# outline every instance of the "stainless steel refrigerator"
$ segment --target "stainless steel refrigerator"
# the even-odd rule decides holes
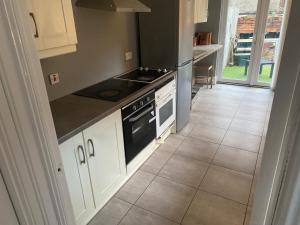
[[[139,13],[138,20],[139,25],[140,49],[140,63],[142,67],[175,69],[178,71],[177,80],[177,105],[176,128],[179,132],[188,122],[190,114],[191,104],[192,81],[193,47],[194,21],[194,0],[140,0],[151,9],[151,13]]]

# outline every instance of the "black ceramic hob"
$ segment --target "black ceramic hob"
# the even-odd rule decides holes
[[[126,80],[114,79],[111,79],[104,81],[74,93],[74,95],[99,99],[107,101],[110,101],[117,102],[121,100],[134,93],[142,88],[148,84],[145,83],[128,81]]]

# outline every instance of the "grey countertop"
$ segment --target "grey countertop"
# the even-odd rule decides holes
[[[193,51],[193,62],[194,64],[198,62],[208,56],[221,49],[223,46],[219,44],[212,44],[210,45],[202,45],[194,46]]]
[[[157,81],[146,86],[140,90],[117,102],[113,102],[90,98],[73,95],[69,95],[50,102],[51,110],[54,123],[59,144],[63,142],[87,128],[110,114],[128,104],[149,91],[158,86],[176,74],[173,71]]]

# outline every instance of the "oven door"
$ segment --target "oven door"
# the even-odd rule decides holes
[[[161,100],[157,102],[156,109],[157,121],[156,119],[157,134],[157,138],[161,136],[166,129],[175,121],[176,113],[176,94],[174,93],[170,93],[168,96]]]
[[[153,140],[155,139],[156,135],[156,126],[155,105],[154,101],[136,113],[127,118],[123,122],[123,129],[124,137],[125,149],[126,165],[141,151]]]

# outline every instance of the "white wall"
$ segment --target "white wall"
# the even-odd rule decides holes
[[[0,224],[3,225],[19,225],[16,215],[14,210],[9,196],[5,185],[2,176],[1,171],[0,173]]]
[[[276,86],[273,106],[270,118],[269,128],[267,134],[265,148],[262,161],[261,172],[258,180],[254,203],[252,220],[251,225],[267,225],[271,224],[278,196],[279,189],[282,181],[284,167],[286,162],[287,156],[291,143],[290,137],[295,134],[295,120],[293,100],[297,99],[299,102],[299,93],[296,87],[297,79],[299,79],[300,65],[300,59],[299,42],[300,38],[299,19],[300,1],[294,0],[292,2],[288,25],[278,75],[278,81]]]

